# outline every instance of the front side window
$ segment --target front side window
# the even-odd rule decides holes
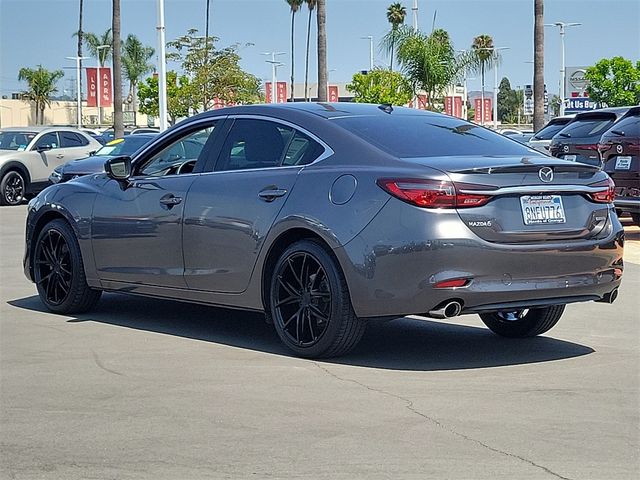
[[[35,149],[45,147],[50,147],[51,149],[55,149],[59,147],[58,137],[56,132],[50,132],[44,134],[37,140],[35,145]]]
[[[214,125],[208,125],[189,133],[181,138],[177,139],[154,155],[139,168],[137,174],[144,176],[161,176],[191,173],[194,169],[207,141],[210,137],[214,130]],[[184,145],[188,145],[187,149]]]
[[[61,146],[62,148],[77,147],[85,146],[89,144],[88,140],[87,140],[82,136],[73,132],[63,131],[59,133]]]

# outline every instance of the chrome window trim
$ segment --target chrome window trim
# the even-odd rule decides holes
[[[500,188],[493,190],[467,190],[461,189],[460,192],[467,194],[476,194],[494,196],[498,195],[517,194],[553,193],[593,193],[600,192],[608,188],[605,186],[593,187],[585,185],[529,185],[527,186],[523,186]]]

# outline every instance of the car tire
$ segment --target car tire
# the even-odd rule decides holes
[[[278,335],[284,344],[298,356],[310,358],[324,358],[344,355],[354,348],[364,333],[366,322],[355,315],[344,276],[336,261],[322,245],[312,240],[301,240],[289,246],[280,256],[273,270],[270,294],[269,317],[273,322]]]
[[[554,306],[509,312],[496,312],[480,314],[480,318],[491,331],[501,336],[513,338],[520,338],[536,336],[544,333],[551,329],[560,319],[565,309],[565,305],[556,305]]]
[[[11,170],[6,172],[0,181],[0,205],[7,206],[12,206],[19,205],[25,198],[27,186],[26,181],[23,174],[16,170]]]
[[[87,284],[79,245],[74,232],[69,224],[61,219],[55,219],[45,225],[39,235],[35,246],[33,259],[34,271],[34,278],[40,298],[47,308],[52,312],[65,314],[80,313],[90,310],[99,301],[102,291],[90,288]]]

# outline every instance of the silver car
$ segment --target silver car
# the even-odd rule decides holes
[[[85,133],[73,128],[61,127],[13,127],[0,129],[0,205],[18,205],[28,193],[36,193],[47,186],[49,176],[55,168],[69,161],[86,157],[101,147],[101,144]]]
[[[414,314],[446,319],[462,314],[477,314],[493,332],[510,338],[540,335],[555,325],[569,302],[614,301],[622,278],[623,230],[613,210],[614,186],[606,173],[594,167],[548,157],[488,130],[453,117],[384,105],[302,103],[235,107],[197,115],[161,134],[131,157],[113,157],[105,163],[106,171],[52,186],[29,203],[24,266],[26,275],[35,282],[41,299],[49,310],[69,315],[93,308],[103,291],[153,296],[264,312],[285,345],[300,356],[313,357],[344,355],[358,343],[368,322]],[[176,149],[176,145],[190,143],[190,149]]]
[[[552,119],[529,139],[527,141],[528,146],[545,154],[550,154],[549,150],[549,146],[553,137],[563,129],[575,116],[575,114],[570,114],[572,115],[559,116]]]

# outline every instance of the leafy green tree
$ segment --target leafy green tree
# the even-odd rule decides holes
[[[64,76],[64,72],[61,70],[50,71],[42,67],[41,64],[35,69],[24,67],[19,70],[18,81],[26,81],[28,85],[28,90],[24,92],[23,97],[34,102],[36,113],[36,124],[44,124],[44,111],[46,106],[50,106],[51,102],[50,100],[53,93],[57,92],[56,82]]]
[[[304,94],[305,101],[309,100],[308,99],[308,82],[309,64],[310,42],[311,25],[312,15],[314,10],[316,6],[317,0],[305,0],[308,10],[307,32],[306,41],[305,71]]]
[[[465,54],[456,55],[448,34],[445,30],[437,29],[429,35],[420,32],[416,32],[405,26],[400,26],[398,30],[399,39],[397,51],[397,59],[399,64],[412,86],[414,95],[420,90],[426,91],[429,109],[434,109],[441,100],[446,88],[460,79],[465,68],[469,64],[470,56]]]
[[[593,66],[586,70],[585,77],[589,83],[587,90],[591,99],[595,101],[606,105],[610,107],[632,105],[640,103],[640,60],[634,65],[631,61],[619,56],[608,59],[602,59]]]
[[[154,67],[149,61],[153,56],[155,52],[153,48],[148,46],[144,46],[135,35],[129,34],[122,45],[122,63],[125,77],[129,82],[129,92],[128,96],[133,106],[133,111],[137,111],[137,100],[136,91],[137,85],[141,77],[153,71]]]
[[[291,54],[290,77],[290,101],[293,102],[294,100],[294,66],[295,54],[294,56],[295,48],[294,36],[295,30],[295,15],[301,7],[304,0],[285,0],[288,5],[289,5],[291,14]]]
[[[388,21],[391,25],[391,29],[383,38],[382,43],[382,47],[390,56],[390,70],[393,71],[394,50],[396,49],[400,37],[399,32],[399,27],[404,24],[406,16],[406,8],[400,3],[397,2],[390,5],[387,9],[386,15]]]
[[[189,83],[193,101],[191,105],[194,109],[204,111],[211,109],[216,98],[226,103],[235,103],[244,104],[261,102],[262,98],[260,91],[260,81],[257,77],[242,70],[239,64],[240,58],[237,52],[239,48],[237,44],[221,49],[215,47],[218,38],[212,36],[207,38],[196,36],[197,29],[190,29],[186,35],[182,36],[167,44],[173,51],[168,54],[167,58],[180,63],[184,72],[190,79]]]
[[[178,76],[174,70],[167,72],[167,107],[169,119],[169,123],[172,125],[180,118],[188,116],[192,101],[192,90],[187,76]],[[156,117],[159,117],[158,77],[155,75],[146,79],[139,87],[138,97],[140,102],[139,111],[144,114]]]
[[[376,68],[368,73],[356,73],[353,77],[351,83],[347,85],[347,89],[354,93],[355,102],[362,103],[386,104],[399,105],[406,105],[412,98],[412,90],[411,85],[400,73],[391,71],[384,69]]]

